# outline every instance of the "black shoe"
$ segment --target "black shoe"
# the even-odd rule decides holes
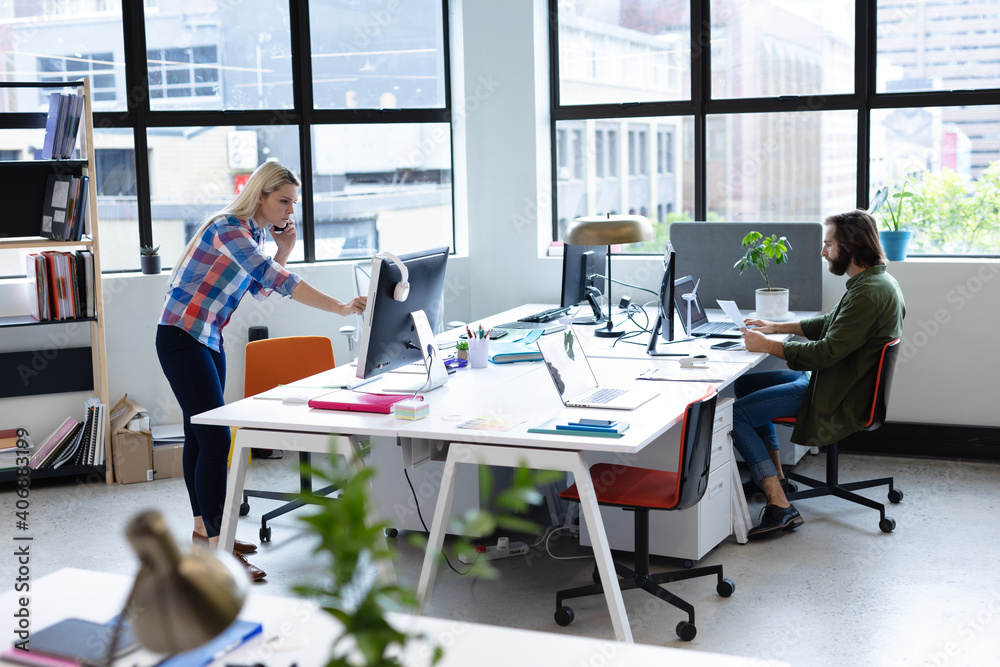
[[[775,505],[766,505],[761,514],[761,522],[756,526],[748,531],[748,539],[755,539],[772,535],[779,535],[784,532],[792,530],[805,522],[793,505],[786,508],[782,508]]]
[[[756,482],[751,478],[743,484],[743,491],[744,495],[747,500],[763,500],[766,495],[762,488]],[[787,478],[782,478],[780,482],[782,489],[785,494],[793,493],[798,490],[797,486]]]
[[[255,459],[281,459],[284,453],[280,450],[252,448],[252,457]]]

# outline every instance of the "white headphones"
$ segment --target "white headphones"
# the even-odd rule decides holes
[[[385,258],[390,260],[400,269],[401,275],[401,281],[395,285],[393,297],[396,301],[402,302],[406,300],[408,295],[410,285],[408,281],[408,270],[405,264],[393,253],[386,251],[381,251],[379,254]]]

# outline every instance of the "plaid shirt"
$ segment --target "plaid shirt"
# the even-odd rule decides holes
[[[222,351],[222,331],[247,290],[258,300],[263,300],[273,291],[289,297],[301,279],[297,274],[290,273],[263,252],[265,233],[252,218],[244,223],[234,216],[217,219],[208,225],[198,242],[183,260],[168,288],[159,324],[178,326],[200,342],[218,352]]]

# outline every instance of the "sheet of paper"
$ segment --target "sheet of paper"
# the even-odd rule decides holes
[[[738,307],[734,301],[728,300],[721,300],[717,299],[717,302],[724,312],[727,317],[741,329],[745,329],[746,327],[743,316],[742,316]]]

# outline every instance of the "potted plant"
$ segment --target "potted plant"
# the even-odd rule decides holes
[[[915,197],[915,192],[908,190],[907,185],[912,182],[907,178],[903,183],[899,191],[894,194],[890,194],[891,190],[890,186],[884,186],[875,192],[868,212],[873,215],[879,213],[887,229],[879,231],[880,240],[888,260],[893,261],[901,261],[905,259],[908,245],[912,236],[912,231],[903,227],[904,218],[903,213],[905,200]],[[891,199],[897,199],[895,209]],[[885,205],[886,211],[881,210]]]
[[[159,274],[161,270],[161,258],[158,252],[159,246],[140,246],[140,267],[143,274]]]
[[[757,289],[755,295],[756,316],[762,319],[780,320],[788,316],[789,292],[788,288],[775,288],[770,285],[767,269],[771,261],[778,265],[787,262],[787,253],[791,246],[786,237],[773,235],[767,237],[756,231],[751,231],[742,239],[741,248],[744,252],[742,256],[733,267],[739,269],[741,275],[751,267],[757,269],[764,279],[766,287]]]
[[[467,341],[461,341],[461,340],[456,343],[456,357],[460,359],[468,359],[468,354],[469,346]]]

